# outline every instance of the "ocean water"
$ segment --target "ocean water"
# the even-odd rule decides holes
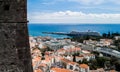
[[[31,36],[48,36],[60,38],[69,37],[67,36],[60,35],[46,34],[41,33],[44,32],[64,32],[79,31],[89,31],[87,30],[99,32],[100,34],[104,33],[113,32],[120,32],[120,24],[28,24],[29,34]]]

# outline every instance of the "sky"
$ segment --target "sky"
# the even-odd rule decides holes
[[[64,24],[68,23],[71,24],[88,23],[99,23],[97,24],[113,23],[120,24],[120,0],[28,0],[28,19],[30,23],[51,23],[55,24],[59,23]]]

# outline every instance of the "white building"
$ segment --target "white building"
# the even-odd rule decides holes
[[[115,40],[119,40],[120,38],[120,36],[115,36],[115,38],[114,36]]]
[[[90,72],[89,66],[86,64],[80,64],[80,72]]]

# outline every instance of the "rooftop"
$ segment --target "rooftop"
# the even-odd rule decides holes
[[[67,69],[61,68],[52,68],[51,70],[55,72],[72,72],[72,71]]]
[[[85,68],[85,69],[90,67],[86,64],[80,64],[80,68]]]

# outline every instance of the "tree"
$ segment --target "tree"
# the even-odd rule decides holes
[[[74,54],[73,57],[73,62],[76,62],[76,59]]]
[[[88,63],[87,59],[83,59],[82,63],[88,64],[89,62]]]
[[[109,32],[108,31],[107,38],[110,38],[111,37],[111,33]]]
[[[100,67],[104,67],[104,63],[105,61],[103,57],[100,57],[98,58],[97,59],[98,64]]]
[[[98,68],[98,64],[96,59],[91,59],[88,64],[89,64],[91,70],[96,70]]]
[[[107,38],[107,34],[105,33],[102,34],[103,38]]]
[[[116,61],[115,64],[116,70],[119,71],[120,71],[120,61]]]
[[[115,40],[114,42],[114,46],[115,44],[118,48],[119,51],[120,49],[120,40]]]

